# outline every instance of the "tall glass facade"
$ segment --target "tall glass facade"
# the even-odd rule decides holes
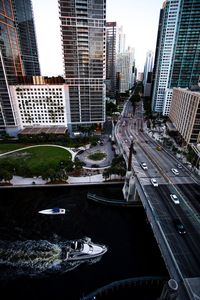
[[[115,95],[116,83],[116,22],[107,22],[106,25],[106,83],[106,89],[107,95],[112,97]]]
[[[40,75],[40,68],[39,63],[37,46],[36,39],[34,23],[33,13],[31,0],[13,0],[15,17],[19,39],[20,46],[24,70],[26,76],[33,76]]]
[[[65,76],[66,82],[69,86],[70,104],[70,121],[71,125],[80,124],[103,123],[105,119],[105,87],[104,83],[105,77],[105,47],[106,25],[106,0],[59,0],[63,49],[64,65]]]
[[[172,67],[170,77],[169,88],[178,87],[188,87],[192,85],[197,85],[200,74],[200,0],[184,0],[181,7],[179,20],[178,21],[178,30],[177,39],[172,62]]]
[[[11,104],[8,87],[8,84],[16,84],[16,76],[20,76],[24,75],[23,70],[18,40],[17,33],[15,26],[15,21],[12,3],[10,0],[0,0],[0,129],[4,129],[10,126],[15,126],[15,122],[13,108]]]
[[[200,0],[165,0],[162,12],[162,18],[160,26],[160,31],[159,44],[156,59],[156,64],[155,81],[153,93],[152,106],[153,110],[157,112],[161,112],[165,115],[169,115],[173,87],[189,87],[192,85],[197,85],[200,74],[200,38],[199,40],[200,32]]]

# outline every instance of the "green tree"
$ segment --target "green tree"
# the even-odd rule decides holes
[[[10,184],[10,180],[13,178],[13,174],[10,172],[6,170],[3,172],[3,180],[4,178],[5,182],[9,182]]]

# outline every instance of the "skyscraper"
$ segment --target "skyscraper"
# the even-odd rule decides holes
[[[134,75],[135,77],[134,68],[135,64],[134,55],[134,48],[128,47],[128,49],[127,51],[123,53],[119,53],[117,56],[117,65],[116,67],[117,71],[120,75],[120,83],[119,92],[125,92],[131,88],[133,87],[134,81],[135,80]]]
[[[21,53],[24,70],[26,76],[31,76],[40,75],[40,67],[39,63],[37,46],[36,39],[33,14],[32,5],[32,4],[31,0],[13,0],[14,9],[15,17],[19,39]]]
[[[13,84],[16,83],[16,77],[24,75],[23,70],[20,51],[20,47],[18,42],[17,31],[15,25],[15,20],[12,3],[10,0],[0,0],[0,12],[2,17],[0,20],[0,130],[4,130],[6,129],[10,132],[15,129],[16,123],[14,108],[11,103],[9,88],[9,84]]]
[[[70,124],[73,130],[80,125],[87,125],[97,123],[103,123],[105,120],[105,74],[106,34],[106,0],[59,0],[62,39],[65,77],[66,82],[69,86],[70,106],[70,111],[69,129],[70,131]]]
[[[153,67],[153,53],[152,51],[148,51],[146,55],[146,59],[144,69],[144,77],[143,81],[144,89],[144,96],[150,96],[151,82],[151,78]]]
[[[123,26],[120,26],[118,29],[117,38],[117,42],[118,46],[117,49],[117,53],[124,53],[125,51],[125,35],[123,31]]]
[[[16,84],[18,76],[40,74],[34,27],[31,0],[22,1],[24,0],[0,0],[0,7],[1,18],[0,23],[0,130],[5,130],[12,135],[17,133],[18,127],[18,123],[15,104],[11,100],[11,95],[9,89],[9,85]]]
[[[153,68],[153,53],[152,51],[148,51],[146,55],[146,59],[144,69],[144,77],[143,84],[145,85],[147,81],[148,73],[151,72],[152,72]]]
[[[113,97],[115,93],[116,85],[116,22],[107,22],[106,25],[106,91],[107,95]]]
[[[168,0],[164,2],[159,45],[158,58],[157,62],[152,107],[154,111],[161,112],[165,115],[168,115],[170,107],[172,92],[172,87],[188,87],[197,84],[200,71],[200,57],[199,53],[200,41],[199,42],[200,26],[199,16],[200,14],[200,0]]]

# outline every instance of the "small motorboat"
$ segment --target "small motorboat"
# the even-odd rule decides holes
[[[66,261],[70,261],[85,260],[95,258],[101,256],[105,253],[107,252],[107,248],[105,245],[97,244],[93,243],[90,238],[84,238],[86,239],[82,239],[74,241],[73,241],[65,247],[62,249],[62,253],[61,255],[63,260]]]
[[[65,209],[63,208],[56,208],[58,207],[55,208],[47,209],[39,211],[37,212],[41,214],[54,215],[65,214]]]

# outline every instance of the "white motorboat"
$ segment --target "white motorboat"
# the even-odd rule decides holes
[[[62,259],[65,261],[73,261],[90,259],[98,257],[103,255],[103,254],[107,252],[107,248],[105,245],[95,244],[93,242],[92,243],[90,238],[85,238],[87,239],[82,239],[74,241],[73,241],[68,245],[62,248]]]
[[[65,209],[63,208],[56,208],[58,207],[55,208],[47,209],[39,211],[38,213],[42,214],[53,215],[65,214]]]

